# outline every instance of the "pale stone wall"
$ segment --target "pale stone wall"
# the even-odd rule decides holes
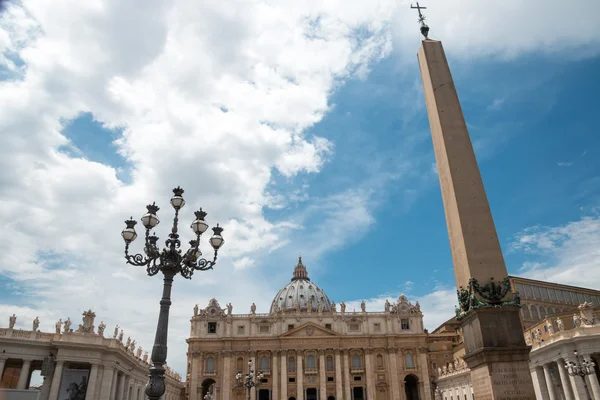
[[[369,312],[346,312],[336,311],[326,312],[290,311],[267,314],[227,314],[214,299],[197,315],[191,318],[191,336],[187,341],[189,345],[188,353],[187,390],[189,400],[202,400],[206,390],[214,380],[216,400],[246,400],[246,389],[237,387],[234,375],[239,370],[246,374],[248,361],[252,359],[255,370],[265,369],[265,381],[251,395],[253,400],[271,399],[276,400],[310,400],[314,392],[319,400],[353,400],[355,390],[363,390],[363,399],[384,400],[409,400],[405,394],[405,377],[415,376],[420,400],[432,400],[427,357],[427,334],[423,331],[422,313],[402,296],[395,311]],[[408,321],[408,330],[402,327],[403,320]]]
[[[66,368],[90,369],[86,400],[142,400],[147,379],[149,364],[125,347],[119,339],[103,337],[94,333],[56,333],[0,328],[0,347],[4,350],[0,354],[0,376],[7,367],[16,366],[22,368],[17,387],[27,389],[32,370],[41,368],[43,361],[52,355],[54,362],[44,379],[40,400],[57,400],[62,373]],[[166,377],[167,390],[163,400],[180,400],[184,385],[173,372]]]

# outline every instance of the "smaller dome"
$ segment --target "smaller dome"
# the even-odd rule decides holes
[[[311,282],[306,269],[302,262],[302,258],[299,257],[298,263],[294,269],[293,276],[290,283],[281,289],[273,299],[270,312],[272,313],[294,311],[302,311],[306,312],[310,307],[311,311],[318,312],[319,308],[324,312],[328,312],[332,309],[330,300],[324,291],[313,282]]]

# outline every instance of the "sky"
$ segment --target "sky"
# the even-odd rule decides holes
[[[17,314],[17,328],[29,329],[37,315],[42,330],[51,331],[59,318],[80,322],[82,312],[91,308],[111,333],[117,323],[146,350],[152,346],[163,280],[147,276],[143,268],[126,265],[121,231],[128,216],[138,219],[153,200],[161,209],[156,234],[165,240],[174,214],[168,200],[178,184],[185,189],[180,229],[185,244],[192,236],[193,211],[204,208],[209,225],[222,224],[225,242],[214,270],[196,273],[191,280],[176,277],[172,295],[168,364],[184,376],[186,345],[194,303],[204,308],[214,296],[223,307],[231,301],[234,313],[247,313],[253,301],[259,312],[267,312],[273,297],[289,280],[300,254],[311,278],[338,304],[343,299],[352,309],[365,299],[368,311],[382,311],[384,302],[404,294],[421,304],[426,328],[432,329],[453,315],[456,296],[446,225],[416,55],[421,40],[414,10],[403,0],[236,1],[148,0],[142,9],[135,0],[54,1],[8,2],[0,16],[0,225],[0,326],[8,326],[8,315]],[[431,38],[443,42],[478,159],[509,274],[600,290],[600,136],[596,120],[600,87],[600,2],[583,0],[569,10],[558,0],[451,1],[429,0],[426,12]],[[207,238],[203,238],[201,250],[210,255]],[[141,238],[131,248],[142,251]]]

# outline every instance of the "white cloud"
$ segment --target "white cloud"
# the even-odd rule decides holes
[[[120,235],[123,218],[142,215],[144,204],[156,200],[161,207],[158,234],[164,239],[172,215],[167,203],[170,188],[183,185],[188,204],[181,214],[184,238],[191,238],[187,229],[194,208],[202,206],[209,212],[208,221],[224,223],[226,243],[215,271],[197,273],[191,283],[178,278],[174,283],[169,364],[184,373],[185,342],[193,303],[204,305],[214,296],[244,311],[253,300],[260,309],[266,309],[276,288],[255,273],[260,258],[291,241],[290,230],[303,235],[303,225],[313,214],[325,215],[329,225],[310,238],[315,256],[361,238],[354,234],[358,225],[363,232],[374,223],[371,191],[355,188],[311,202],[297,220],[270,221],[264,217],[265,208],[280,208],[287,201],[307,200],[298,187],[290,197],[269,187],[274,169],[291,180],[300,173],[317,173],[332,156],[336,144],[321,137],[309,137],[304,133],[330,110],[329,95],[350,76],[365,77],[370,65],[391,51],[391,31],[401,29],[399,49],[408,49],[412,60],[419,42],[409,44],[407,38],[417,38],[414,16],[391,1],[348,3],[342,0],[297,2],[146,1],[142,8],[133,0],[82,1],[66,0],[51,2],[33,0],[10,6],[0,17],[0,67],[10,72],[0,84],[0,130],[4,138],[0,154],[0,167],[5,172],[0,178],[0,252],[0,273],[16,281],[26,296],[35,296],[36,307],[0,304],[0,320],[15,312],[20,316],[18,326],[39,315],[42,329],[52,330],[55,319],[71,317],[75,324],[83,309],[92,308],[111,328],[118,323],[145,348],[151,347],[162,280],[146,277],[142,269],[124,265]],[[460,18],[461,12],[475,2],[465,2],[455,9],[440,3],[431,18],[432,33],[444,37],[459,54],[533,51],[542,37],[550,49],[596,43],[597,25],[588,21],[598,3],[585,0],[578,30],[555,23],[550,32],[539,27],[556,20],[555,5],[538,2],[523,7],[543,4],[533,21],[519,25],[512,35],[493,34],[494,21],[506,21],[510,7],[476,5],[472,14]],[[123,129],[115,145],[131,167],[131,183],[121,182],[114,167],[60,152],[61,147],[73,145],[62,133],[66,122],[88,111],[108,129]],[[503,39],[480,51],[485,42],[497,38]],[[456,27],[477,20],[469,29]],[[444,23],[434,15],[449,16]]]
[[[600,288],[600,251],[598,247],[600,240],[600,216],[585,216],[580,220],[554,227],[544,227],[538,226],[526,229],[516,235],[511,247],[513,251],[522,251],[535,260],[525,262],[521,269],[523,276],[536,279],[596,289]]]

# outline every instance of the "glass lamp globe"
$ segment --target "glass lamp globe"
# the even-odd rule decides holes
[[[125,242],[130,242],[134,241],[137,237],[137,233],[136,233],[134,228],[130,228],[128,227],[124,229],[121,234]]]
[[[160,222],[156,214],[155,214],[148,212],[141,217],[142,224],[148,229],[151,229],[157,226]]]

